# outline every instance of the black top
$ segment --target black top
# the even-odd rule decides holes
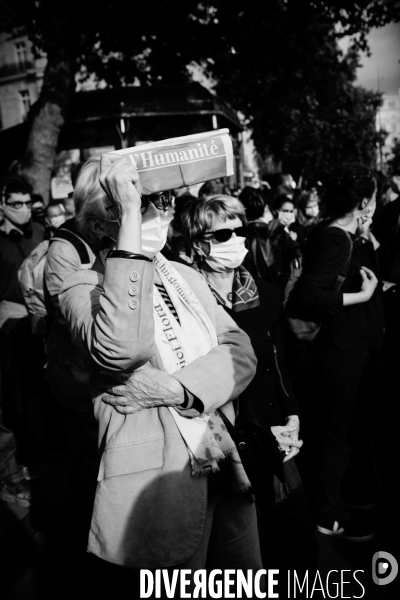
[[[256,221],[248,223],[248,229],[246,246],[249,251],[244,260],[243,265],[254,277],[258,277],[283,289],[289,276],[291,261],[301,256],[300,246],[297,242],[293,240],[285,230],[284,224],[277,220],[274,220],[267,224],[261,221]]]
[[[239,406],[238,423],[243,422],[254,423],[264,428],[268,428],[275,425],[282,425],[285,417],[299,413],[286,367],[280,330],[279,317],[281,308],[280,291],[274,286],[256,277],[255,280],[258,290],[261,304],[257,307],[237,312],[225,307],[224,308],[241,329],[249,336],[258,362],[255,376],[249,385],[239,398]]]
[[[23,299],[18,280],[18,270],[24,260],[32,251],[44,238],[44,227],[38,223],[32,222],[30,227],[24,227],[25,234],[21,235],[18,230],[14,229],[8,234],[0,230],[0,301],[5,300],[21,304],[25,304]]]
[[[342,272],[349,256],[350,248],[348,237],[344,231],[337,227],[327,227],[326,224],[318,228],[310,235],[307,255],[304,260],[302,274],[291,293],[286,306],[286,312],[289,317],[312,321],[322,322],[322,327],[313,344],[316,349],[364,350],[381,346],[383,334],[383,312],[380,286],[378,285],[371,299],[367,302],[343,307],[343,293],[354,293],[360,291],[362,282],[360,271],[361,266],[369,267],[378,277],[376,255],[372,242],[350,234],[353,241],[351,259],[347,275],[340,291],[331,291],[338,276]]]

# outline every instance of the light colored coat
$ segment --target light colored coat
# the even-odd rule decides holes
[[[99,423],[99,441],[101,461],[88,550],[110,562],[138,568],[160,568],[184,562],[195,553],[203,534],[207,500],[207,477],[192,477],[187,449],[167,407],[147,409],[130,415],[123,415],[101,401],[101,370],[131,372],[148,362],[161,370],[162,364],[154,340],[153,299],[154,263],[134,259],[108,258],[104,274],[99,260],[90,271],[81,271],[68,277],[60,292],[60,307],[69,325],[75,343],[81,351],[92,358],[93,370],[92,376],[94,411]],[[256,360],[248,337],[216,302],[202,276],[188,267],[174,262],[174,267],[180,272],[200,300],[215,327],[219,345],[173,375],[186,389],[201,400],[206,414],[228,403],[224,410],[233,419],[231,400],[237,397],[248,385],[255,373]],[[136,286],[137,308],[131,308],[132,285]]]

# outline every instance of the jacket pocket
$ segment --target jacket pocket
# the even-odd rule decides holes
[[[161,468],[163,464],[163,457],[164,439],[159,437],[151,439],[137,440],[119,444],[106,448],[102,456],[98,476],[98,482],[106,478],[134,473],[157,468]]]

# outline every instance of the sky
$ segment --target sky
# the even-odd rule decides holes
[[[363,55],[361,58],[362,67],[358,70],[358,80],[359,84],[366,88],[392,94],[398,93],[400,86],[400,23],[393,23],[381,28],[376,28],[372,30],[368,36],[369,45],[372,53],[370,57]]]

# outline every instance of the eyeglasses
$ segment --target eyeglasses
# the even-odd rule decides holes
[[[6,205],[16,209],[18,210],[25,206],[28,208],[32,208],[33,202],[31,201],[21,202],[23,201],[11,202],[7,202],[6,200]]]
[[[248,227],[242,226],[232,230],[228,228],[219,230],[206,232],[203,236],[204,239],[208,241],[214,238],[217,242],[225,242],[231,239],[233,232],[238,236],[242,237],[246,237],[248,232]]]

